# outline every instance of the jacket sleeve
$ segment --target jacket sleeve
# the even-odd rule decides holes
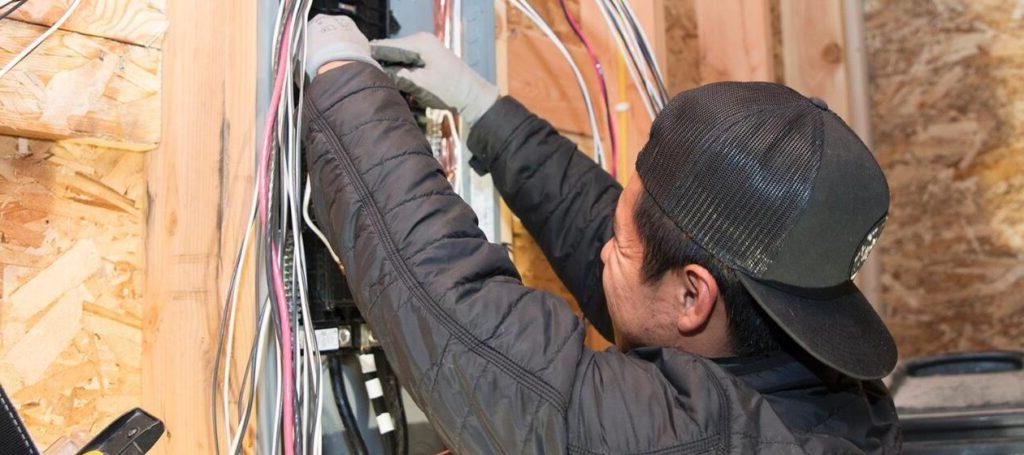
[[[491,173],[496,188],[539,245],[558,276],[577,300],[586,318],[608,339],[612,340],[612,328],[601,281],[603,265],[599,255],[602,247],[612,234],[612,221],[621,186],[591,159],[579,151],[574,143],[562,136],[547,122],[534,115],[511,97],[503,97],[473,126],[468,145],[474,156],[472,163],[478,171]]]
[[[383,73],[370,65],[354,62],[316,77],[305,98],[306,156],[312,184],[315,216],[346,268],[348,282],[360,311],[379,339],[398,376],[450,447],[459,453],[560,453],[567,445],[565,420],[576,369],[583,351],[583,325],[559,297],[524,287],[504,248],[487,242],[470,208],[451,190],[401,95]]]

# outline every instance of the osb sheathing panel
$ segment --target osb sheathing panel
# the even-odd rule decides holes
[[[2,271],[0,311],[0,382],[12,397],[36,442],[43,448],[64,434],[95,434],[118,415],[140,404],[140,378],[143,246],[146,194],[142,154],[71,144],[54,143],[0,136],[0,267]]]
[[[866,20],[870,66],[875,150],[889,180],[892,195],[890,219],[881,240],[883,312],[904,358],[953,350],[1024,349],[1024,219],[1024,3],[1010,0],[867,0]]]

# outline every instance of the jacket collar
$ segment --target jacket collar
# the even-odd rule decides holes
[[[824,385],[823,376],[828,376],[828,371],[821,371],[817,373],[788,353],[781,351],[767,355],[754,357],[736,357],[709,359],[722,368],[740,379],[749,387],[764,395],[768,395],[786,390],[801,389]],[[671,377],[674,362],[668,361],[673,355],[681,352],[669,348],[653,347],[643,347],[632,350],[630,354],[658,365],[666,376]],[[681,353],[688,356],[693,354]]]

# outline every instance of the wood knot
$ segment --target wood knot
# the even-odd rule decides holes
[[[823,48],[822,53],[822,57],[825,62],[832,64],[839,64],[843,59],[843,48],[837,43],[833,42],[828,44]]]

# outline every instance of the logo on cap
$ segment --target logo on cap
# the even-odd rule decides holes
[[[851,279],[856,275],[868,258],[878,239],[885,226],[888,215],[881,218],[872,228],[862,242],[854,259],[851,270]]]

